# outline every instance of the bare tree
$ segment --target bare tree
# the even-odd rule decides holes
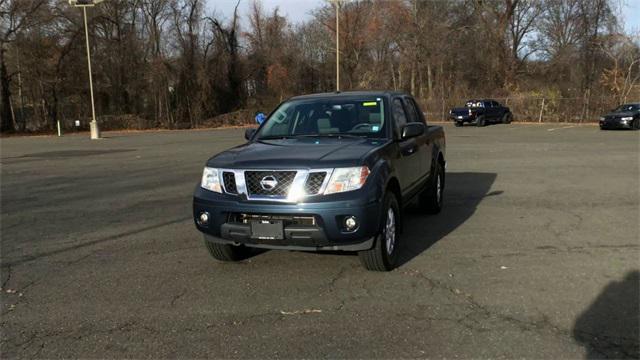
[[[42,17],[36,15],[43,12],[48,4],[46,0],[17,1],[5,0],[0,0],[0,103],[0,131],[4,132],[13,130],[15,121],[11,101],[11,82],[12,74],[9,74],[6,61],[6,55],[8,45],[15,40],[16,36],[22,31],[36,25],[42,21]]]
[[[570,108],[588,117],[604,105],[639,96],[637,55],[620,28],[612,8],[615,0],[491,0],[421,1],[351,0],[343,3],[340,10],[341,76],[343,89],[386,88],[408,90],[429,103],[430,111],[444,115],[454,98],[486,96],[520,98],[542,94],[576,98]],[[247,14],[240,14],[239,1],[229,18],[220,15],[217,1],[208,0],[134,0],[105,2],[91,10],[88,25],[93,57],[96,103],[103,128],[140,127],[196,127],[209,118],[247,107],[270,107],[290,95],[335,89],[335,10],[330,2],[321,2],[308,19],[298,22],[285,18],[277,7],[271,9],[254,0]],[[77,76],[79,66],[84,70],[83,22],[79,12],[60,0],[0,0],[0,113],[3,131],[48,129],[59,119],[63,126],[75,119],[87,119],[89,112],[85,78]]]
[[[600,49],[611,61],[611,65],[603,70],[601,77],[601,81],[616,97],[619,103],[625,103],[634,87],[640,86],[640,46],[634,42],[632,37],[622,34],[613,34],[600,44]]]

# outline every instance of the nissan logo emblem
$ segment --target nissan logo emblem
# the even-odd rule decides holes
[[[265,190],[268,191],[272,190],[276,187],[278,183],[277,179],[274,176],[270,175],[262,178],[260,182],[261,187]]]

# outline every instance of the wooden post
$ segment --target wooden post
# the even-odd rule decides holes
[[[542,99],[542,100],[540,112],[539,117],[539,123],[543,122],[542,121],[543,114],[545,103],[545,98]]]

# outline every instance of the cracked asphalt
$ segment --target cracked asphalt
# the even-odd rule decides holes
[[[86,134],[57,137],[2,138],[1,142],[1,281],[0,358],[540,358],[638,358],[640,273],[640,132],[615,131],[601,132],[595,126],[537,125],[512,124],[480,128],[447,126],[448,168],[445,208],[440,215],[428,216],[409,209],[405,215],[401,267],[387,274],[364,271],[355,255],[267,251],[239,264],[219,264],[209,257],[191,219],[191,194],[207,157],[243,141],[242,130],[171,131],[132,133],[107,133],[105,139],[91,142]]]

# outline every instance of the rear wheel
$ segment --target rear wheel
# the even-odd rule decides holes
[[[429,181],[427,187],[420,196],[420,205],[427,213],[436,214],[440,212],[443,206],[445,183],[445,170],[443,165],[438,162],[435,166],[433,175]]]
[[[374,247],[369,250],[358,252],[362,265],[368,270],[375,271],[390,271],[396,266],[398,255],[398,233],[400,217],[400,211],[396,197],[393,193],[387,193],[384,199],[384,203],[381,229],[379,233],[376,237]]]
[[[250,249],[242,245],[238,246],[226,244],[215,243],[205,240],[204,241],[208,251],[211,256],[215,259],[220,261],[229,262],[234,262],[243,260],[249,257],[251,252]]]

